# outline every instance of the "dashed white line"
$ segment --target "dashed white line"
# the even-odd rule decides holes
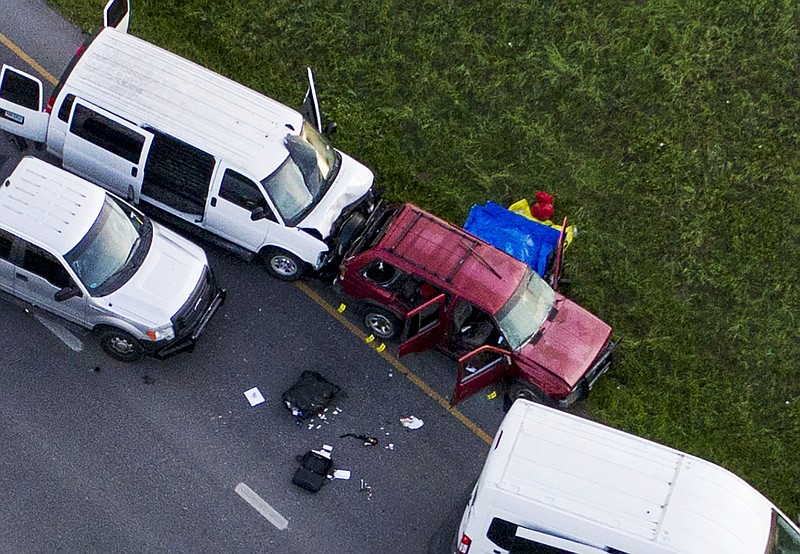
[[[77,338],[73,333],[63,326],[47,318],[37,314],[33,314],[35,318],[67,345],[71,349],[76,352],[80,352],[83,347],[82,341]]]
[[[288,528],[288,521],[257,494],[244,483],[239,483],[235,488],[235,492],[262,515],[266,519],[279,530],[284,530]]]

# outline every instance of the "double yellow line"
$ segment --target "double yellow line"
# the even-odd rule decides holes
[[[377,354],[385,360],[452,415],[483,441],[490,445],[492,444],[492,437],[485,432],[462,413],[451,405],[448,400],[434,390],[423,380],[407,368],[395,357],[384,350],[375,350]],[[297,283],[298,288],[339,321],[351,332],[357,336],[365,339],[365,333],[350,322],[309,287],[302,283]],[[4,35],[0,32],[0,42],[26,63],[44,78],[53,85],[57,85],[58,79],[48,72],[35,60]]]

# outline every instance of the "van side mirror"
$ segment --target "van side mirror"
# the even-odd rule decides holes
[[[74,297],[82,297],[83,293],[77,285],[74,284],[69,286],[64,287],[58,291],[54,295],[54,300],[57,302],[62,302]]]
[[[266,218],[266,212],[263,206],[258,206],[251,211],[250,219],[253,221],[261,220]]]
[[[328,138],[335,134],[338,130],[338,126],[336,122],[332,121],[325,123],[322,130],[322,135]]]

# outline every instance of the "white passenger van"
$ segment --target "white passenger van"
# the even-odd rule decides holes
[[[755,489],[731,472],[704,460],[612,428],[524,400],[516,400],[497,432],[483,470],[466,507],[453,550],[462,554],[538,553],[542,554],[800,554],[800,529]]]
[[[25,157],[0,186],[0,291],[37,308],[94,331],[108,355],[123,361],[136,361],[145,353],[162,358],[193,347],[198,337],[224,300],[226,293],[217,286],[203,250],[186,239],[152,221],[128,203],[79,177],[33,157]]]
[[[207,232],[208,238],[248,258],[260,256],[270,274],[287,281],[334,264],[373,207],[373,173],[367,167],[332,147],[322,133],[322,123],[311,71],[302,114],[246,87],[154,45],[127,34],[128,0],[112,0],[106,8],[105,27],[76,52],[44,110],[41,80],[4,64],[0,77],[0,129],[47,145],[47,150],[61,159],[63,167],[133,202],[145,201],[174,222]]]

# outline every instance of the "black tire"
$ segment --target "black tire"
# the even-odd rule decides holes
[[[105,329],[100,334],[100,343],[105,352],[110,356],[118,360],[125,362],[134,362],[140,360],[143,355],[143,348],[140,341],[127,332],[116,329]]]
[[[303,277],[307,272],[308,268],[306,264],[293,254],[282,249],[276,248],[271,248],[264,251],[261,256],[262,263],[270,274],[277,279],[284,281],[294,281]]]
[[[368,306],[364,312],[364,323],[370,333],[381,339],[387,340],[395,338],[399,334],[400,328],[400,321],[396,316],[386,310],[372,306]]]
[[[520,379],[515,379],[509,383],[506,394],[509,406],[516,400],[522,398],[540,404],[551,407],[555,406],[555,402],[541,391],[538,387],[527,381]]]

